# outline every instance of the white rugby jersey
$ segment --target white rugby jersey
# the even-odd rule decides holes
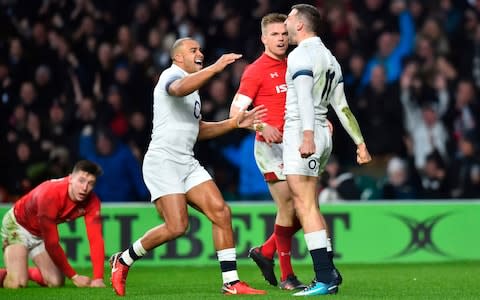
[[[302,122],[299,107],[299,102],[293,81],[297,76],[306,75],[313,77],[313,84],[312,93],[313,105],[309,108],[314,110],[314,124],[326,126],[326,115],[328,111],[328,105],[332,105],[343,126],[357,145],[363,142],[363,138],[355,118],[351,112],[345,98],[343,87],[343,78],[341,68],[337,60],[325,46],[319,37],[310,37],[300,42],[296,48],[288,55],[287,65],[286,80],[287,87],[285,121],[285,129],[292,128],[302,128]]]
[[[296,76],[303,75],[309,72],[313,74],[313,79],[314,83],[313,91],[315,123],[325,124],[327,109],[330,102],[330,98],[335,88],[342,79],[342,73],[339,65],[336,59],[324,45],[319,37],[311,37],[300,42],[298,46],[288,55],[288,61],[286,77],[287,88],[286,109],[285,121],[291,126],[300,126],[300,115],[297,94],[294,87],[293,80]]]
[[[201,104],[198,90],[184,97],[178,97],[169,95],[167,91],[169,86],[173,81],[184,77],[189,74],[173,63],[171,67],[162,72],[153,92],[154,97],[153,104],[153,126],[149,150],[163,150],[175,155],[193,155],[193,148],[198,136],[199,128],[199,124],[201,117]]]

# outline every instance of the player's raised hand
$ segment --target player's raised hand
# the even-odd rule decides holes
[[[214,69],[216,73],[220,72],[228,65],[234,62],[242,57],[242,54],[230,53],[229,54],[225,54],[220,57],[212,66]]]
[[[372,158],[366,147],[365,143],[364,143],[357,145],[357,152],[356,150],[357,156],[357,163],[360,164],[364,164],[370,162]]]
[[[246,128],[253,127],[254,124],[260,123],[262,119],[266,116],[267,109],[263,105],[259,105],[248,111],[242,110],[238,111],[240,112],[234,116],[234,118],[236,122],[237,128]]]
[[[76,275],[72,277],[72,282],[73,282],[75,286],[80,287],[89,287],[91,282],[90,278],[87,276],[76,274]]]
[[[103,279],[99,278],[97,279],[95,279],[91,281],[90,286],[91,287],[96,287],[101,288],[106,287],[105,283],[104,283]]]

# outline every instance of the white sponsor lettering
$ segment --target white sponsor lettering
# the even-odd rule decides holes
[[[282,85],[277,85],[275,88],[277,93],[287,92],[287,85],[285,84],[280,84]]]

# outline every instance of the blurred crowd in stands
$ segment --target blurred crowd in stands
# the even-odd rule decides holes
[[[0,174],[0,202],[11,202],[43,180],[67,175],[75,161],[83,157],[98,162],[104,169],[96,190],[103,202],[148,201],[149,195],[141,176],[142,159],[150,138],[152,111],[152,91],[160,72],[170,65],[169,48],[177,38],[192,36],[201,43],[208,65],[225,52],[240,52],[244,57],[202,88],[202,115],[205,120],[221,120],[228,117],[229,106],[245,67],[264,51],[260,39],[260,18],[270,12],[288,13],[292,4],[307,3],[317,6],[325,20],[319,34],[342,66],[347,97],[352,110],[357,117],[374,160],[369,166],[356,167],[354,146],[333,113],[328,116],[334,125],[334,153],[319,183],[319,202],[350,200],[402,199],[480,199],[480,0],[342,0],[293,1],[261,0],[47,0],[39,1],[17,0],[0,0]],[[237,131],[214,140],[198,143],[196,155],[214,177],[227,200],[271,199],[253,160],[252,134],[246,131]]]

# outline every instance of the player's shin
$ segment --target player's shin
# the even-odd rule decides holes
[[[281,280],[285,281],[288,275],[293,275],[293,271],[291,263],[291,249],[292,237],[295,232],[293,227],[288,227],[282,226],[275,224],[274,230],[276,237],[276,242],[277,250],[281,272]]]

